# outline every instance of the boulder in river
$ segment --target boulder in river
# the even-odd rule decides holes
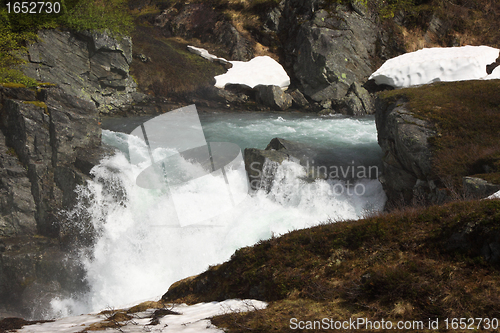
[[[256,92],[256,97],[257,101],[276,110],[283,111],[289,109],[292,105],[293,100],[291,96],[282,89],[281,87],[272,85],[257,85],[254,89]]]
[[[262,189],[269,193],[272,186],[275,173],[279,165],[286,161],[294,162],[301,165],[306,168],[306,181],[313,181],[316,179],[327,179],[327,173],[319,171],[313,164],[321,165],[320,159],[318,159],[318,152],[307,145],[279,138],[274,138],[264,150],[253,148],[249,148],[245,149],[244,154],[245,167],[249,178],[251,189],[255,190]]]

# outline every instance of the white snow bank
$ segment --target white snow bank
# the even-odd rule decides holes
[[[287,88],[290,83],[290,79],[283,67],[275,60],[267,56],[260,56],[254,58],[247,62],[237,61],[229,61],[234,66],[229,69],[227,73],[215,77],[216,81],[215,87],[222,88],[227,84],[241,84],[246,85],[252,88],[260,84],[265,85],[274,85],[283,88]]]
[[[123,322],[124,326],[120,327],[119,331],[128,333],[141,332],[162,332],[166,331],[171,332],[195,333],[204,332],[224,332],[211,324],[208,318],[232,312],[244,312],[267,308],[267,303],[256,300],[238,300],[234,299],[220,302],[200,303],[189,306],[185,304],[176,305],[169,309],[182,315],[167,315],[159,319],[158,325],[150,325],[155,308],[134,314],[134,318],[128,322]],[[103,315],[94,314],[63,318],[53,322],[31,325],[26,326],[13,332],[32,333],[74,333],[81,332],[91,324],[101,322],[107,318]]]
[[[486,72],[486,65],[493,63],[499,56],[500,50],[498,49],[486,46],[466,46],[462,47],[440,48],[426,48],[399,56],[388,60],[375,72],[369,78],[374,79],[377,84],[385,84],[399,88],[427,84],[440,81],[456,81],[480,79],[500,79],[500,69],[497,67],[490,76]]]
[[[500,191],[497,192],[486,198],[489,199],[500,199]]]
[[[283,67],[275,60],[268,56],[259,56],[254,58],[247,62],[239,61],[227,61],[226,59],[217,57],[211,54],[205,49],[188,46],[188,50],[193,53],[197,54],[211,61],[218,61],[232,64],[232,68],[229,69],[227,73],[215,77],[216,81],[215,87],[224,88],[226,84],[240,84],[248,86],[252,88],[260,84],[265,85],[274,85],[286,89],[290,83],[290,79]]]

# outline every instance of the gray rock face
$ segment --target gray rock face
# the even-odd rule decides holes
[[[283,24],[280,25],[287,34],[285,49],[288,56],[287,62],[293,65],[293,69],[295,76],[300,82],[306,95],[315,101],[336,100],[343,98],[353,82],[364,82],[374,69],[370,59],[375,55],[375,46],[378,36],[378,28],[368,15],[361,15],[357,12],[340,5],[323,6],[320,10],[321,1],[315,1],[307,2],[299,0],[288,0],[285,5],[283,13]]]
[[[297,89],[290,91],[289,93],[292,98],[293,104],[294,107],[301,108],[307,108],[310,106],[309,103],[303,94]]]
[[[74,190],[76,184],[82,183],[86,176],[74,164],[79,149],[92,149],[100,146],[100,129],[97,122],[98,112],[93,103],[76,98],[67,94],[61,88],[51,88],[45,94],[41,94],[45,99],[41,101],[24,101],[15,99],[5,98],[2,111],[5,137],[5,143],[9,148],[12,154],[17,157],[19,166],[24,169],[26,173],[14,173],[19,176],[25,176],[24,181],[30,183],[30,191],[36,207],[36,212],[34,216],[38,233],[55,236],[58,232],[57,219],[57,210],[69,205],[75,197]],[[4,154],[4,158],[8,158],[9,154]],[[28,212],[31,206],[27,204]],[[20,187],[23,182],[18,182]],[[27,195],[27,191],[22,192]]]
[[[500,185],[490,183],[483,179],[474,177],[463,177],[463,186],[465,190],[465,193],[468,198],[478,199],[485,198],[495,193],[500,190]]]
[[[32,235],[36,233],[35,208],[35,203],[31,191],[31,185],[28,178],[27,171],[18,160],[13,150],[8,148],[5,144],[5,136],[0,131],[0,237],[8,237],[20,235]]]
[[[84,270],[72,259],[68,259],[69,253],[61,248],[75,245],[70,242],[71,236],[66,234],[65,218],[59,214],[60,210],[70,208],[76,200],[75,187],[88,179],[90,170],[104,155],[113,153],[108,149],[103,149],[100,145],[101,132],[98,123],[98,111],[92,102],[83,100],[68,94],[61,88],[51,88],[37,92],[29,89],[0,87],[1,115],[0,150],[0,309],[4,307],[23,316],[41,318],[53,296],[68,297],[70,293],[86,288],[83,279]]]
[[[268,85],[257,85],[254,89],[256,92],[256,96],[257,102],[270,107],[275,110],[279,110],[284,111],[291,107],[293,102],[292,97],[278,86]]]
[[[349,89],[345,97],[335,102],[335,110],[339,113],[352,116],[363,116],[369,114],[373,114],[375,111],[374,103],[374,99],[369,92],[358,83],[354,82]]]
[[[388,205],[394,205],[418,203],[441,203],[446,200],[446,191],[437,187],[438,180],[433,173],[431,165],[431,153],[428,139],[437,134],[430,123],[415,117],[405,108],[405,101],[399,99],[396,103],[388,105],[384,102],[378,101],[376,105],[376,122],[378,134],[378,141],[383,151],[383,175],[380,179],[388,198]]]
[[[0,310],[4,305],[9,311],[10,316],[21,316],[26,318],[43,319],[50,307],[50,302],[54,297],[65,298],[88,289],[84,281],[85,273],[84,269],[77,260],[61,250],[57,240],[43,237],[25,237],[11,237],[0,240],[3,245],[3,251],[0,251]],[[0,319],[3,317],[0,312]]]
[[[50,30],[43,30],[38,33],[40,41],[28,46],[27,58],[28,62],[24,67],[24,71],[27,75],[35,78],[39,81],[53,83],[61,87],[63,91],[84,100],[93,102],[101,113],[111,113],[116,112],[133,101],[131,94],[135,92],[136,86],[134,81],[129,75],[129,66],[132,60],[132,43],[130,37],[125,37],[119,41],[111,37],[106,33],[78,33],[66,31]]]
[[[236,60],[247,61],[253,58],[253,49],[251,44],[245,37],[240,34],[236,28],[221,15],[214,10],[209,4],[201,3],[195,3],[189,4],[187,3],[180,8],[172,7],[167,9],[155,19],[155,24],[162,29],[163,33],[167,36],[178,36],[186,38],[198,38],[203,42],[211,42],[222,46],[227,52],[231,60]]]

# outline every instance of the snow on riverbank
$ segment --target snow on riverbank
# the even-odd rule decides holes
[[[216,81],[215,87],[224,88],[226,84],[241,84],[253,88],[259,84],[266,85],[274,85],[286,89],[290,83],[290,79],[283,67],[275,60],[268,56],[259,56],[254,58],[247,62],[241,61],[227,61],[226,59],[217,57],[209,53],[204,49],[188,46],[188,50],[193,53],[197,54],[211,61],[218,61],[224,63],[229,63],[233,66],[224,74],[219,75],[215,77]]]
[[[143,311],[132,313],[117,311],[109,311],[105,314],[92,314],[63,318],[56,321],[26,326],[13,332],[32,333],[74,333],[81,332],[85,330],[100,331],[104,331],[109,330],[129,333],[138,332],[181,332],[185,333],[214,332],[224,332],[212,325],[208,318],[232,312],[244,312],[257,310],[267,308],[267,303],[255,300],[237,300],[233,299],[220,302],[200,303],[189,306],[185,304],[177,305],[159,311],[155,308],[148,309]],[[120,326],[116,326],[115,329],[111,328],[112,323],[119,323]],[[163,316],[157,315],[163,311]],[[169,310],[173,314],[166,314]]]
[[[388,60],[375,72],[371,75],[369,79],[374,79],[377,84],[386,84],[394,87],[399,88],[428,84],[433,82],[446,81],[456,81],[480,79],[500,79],[500,66],[495,69],[489,76],[486,71],[486,66],[492,64],[499,56],[500,50],[498,49],[486,46],[465,46],[463,47],[437,48],[426,48],[399,56]]]

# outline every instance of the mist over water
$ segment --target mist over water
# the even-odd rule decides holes
[[[270,192],[259,191],[248,194],[246,172],[243,164],[233,166],[226,171],[228,180],[238,200],[234,208],[208,215],[210,209],[218,209],[207,199],[227,195],[227,189],[217,176],[205,177],[201,182],[186,182],[176,187],[179,195],[174,203],[161,189],[146,189],[136,185],[136,179],[141,172],[151,165],[145,143],[126,134],[104,129],[103,142],[121,150],[116,155],[105,159],[92,170],[95,179],[78,189],[80,205],[67,215],[84,230],[86,221],[92,225],[96,233],[93,246],[81,250],[81,260],[86,269],[90,292],[70,299],[53,299],[52,304],[53,316],[63,316],[131,305],[140,301],[157,298],[167,291],[169,286],[177,280],[200,273],[212,265],[224,262],[240,247],[252,245],[261,240],[293,230],[310,227],[331,220],[357,219],[371,212],[383,209],[386,197],[377,179],[360,179],[355,183],[363,187],[363,193],[353,193],[353,189],[340,180],[328,180],[304,181],[305,169],[294,162],[284,162],[278,169]],[[347,165],[353,161],[358,165],[379,165],[381,152],[376,140],[377,134],[373,118],[326,118],[289,114],[242,113],[222,113],[200,115],[206,139],[210,142],[233,142],[242,147],[265,148],[272,138],[279,137],[307,144],[330,153],[342,165]],[[201,223],[179,227],[178,210],[185,210]],[[185,160],[181,164],[185,172],[195,171],[200,166]],[[171,153],[168,149],[156,149],[153,153],[156,160]],[[134,165],[129,162],[130,154],[143,155],[144,159]]]

